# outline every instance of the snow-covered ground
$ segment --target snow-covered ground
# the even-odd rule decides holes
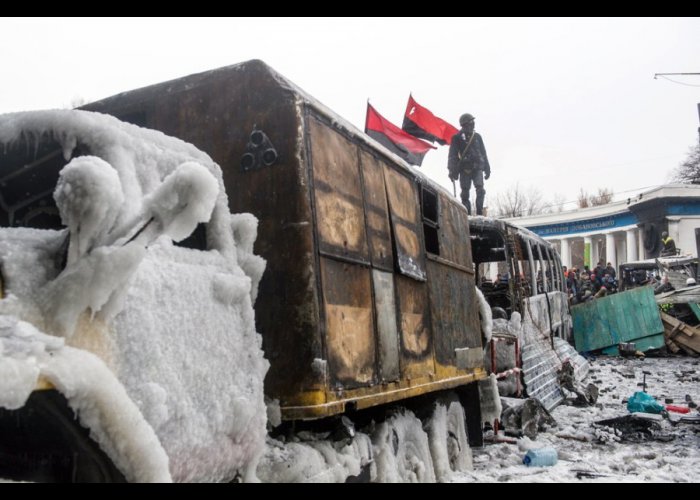
[[[453,476],[452,481],[460,482],[700,482],[700,424],[678,423],[674,428],[666,419],[662,423],[662,433],[674,436],[671,442],[648,441],[640,443],[629,443],[612,441],[600,442],[591,424],[597,421],[630,414],[622,401],[641,389],[637,384],[643,382],[643,371],[651,372],[646,376],[647,392],[663,403],[666,398],[672,398],[679,406],[685,403],[684,395],[690,395],[694,401],[700,401],[700,360],[688,357],[676,357],[639,359],[599,357],[591,362],[591,372],[585,382],[593,382],[600,388],[598,403],[593,407],[558,406],[551,412],[558,425],[539,433],[534,441],[524,438],[517,444],[500,443],[488,444],[481,449],[472,449],[474,470]],[[521,462],[528,447],[552,446],[557,449],[559,458],[556,465],[549,467],[527,467]],[[694,409],[688,415],[698,415]]]

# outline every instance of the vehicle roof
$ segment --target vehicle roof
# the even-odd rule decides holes
[[[626,263],[620,264],[620,268],[631,269],[635,268],[642,269],[653,269],[659,267],[659,263],[664,267],[669,267],[680,266],[693,263],[697,264],[698,260],[697,258],[689,255],[684,256],[664,257],[660,257],[636,261],[631,261]]]

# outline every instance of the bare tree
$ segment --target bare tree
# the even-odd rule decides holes
[[[690,148],[687,158],[673,171],[672,178],[675,181],[683,183],[696,184],[700,184],[700,144]]]
[[[497,217],[517,217],[541,213],[545,213],[551,211],[549,205],[540,191],[534,187],[523,188],[519,183],[510,186],[507,190],[496,195],[495,202],[491,205],[490,210],[491,215]]]
[[[613,191],[609,188],[598,188],[597,193],[589,194],[581,188],[578,197],[577,202],[579,208],[587,208],[587,207],[604,205],[612,202],[614,195]]]
[[[591,194],[589,200],[592,206],[604,205],[612,202],[614,194],[610,188],[598,188],[597,194]]]
[[[582,187],[580,189],[577,200],[578,206],[580,208],[586,208],[590,206],[589,197],[589,196],[586,191],[584,191]]]

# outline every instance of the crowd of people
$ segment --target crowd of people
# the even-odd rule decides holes
[[[617,274],[615,269],[609,261],[606,265],[602,259],[592,271],[586,264],[582,271],[575,267],[568,269],[565,265],[563,268],[568,296],[571,303],[576,304],[585,302],[617,292],[618,288]]]
[[[583,268],[562,266],[566,291],[569,301],[572,305],[586,302],[612,294],[617,293],[619,284],[617,273],[611,263],[600,260],[592,271],[587,264]],[[653,286],[654,295],[674,290],[666,272],[660,274],[656,271],[641,269],[626,274],[624,289],[647,285]],[[496,279],[492,281],[483,275],[480,280],[480,288],[486,293],[492,293],[501,290],[507,291],[510,277],[508,273],[498,273]],[[545,287],[542,277],[542,270],[537,271],[537,293],[545,292]],[[520,283],[529,295],[529,282],[524,274],[520,274]],[[685,286],[696,286],[695,278],[689,277],[686,282]],[[552,278],[548,269],[545,274],[548,281]]]

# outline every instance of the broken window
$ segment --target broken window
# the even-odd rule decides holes
[[[425,246],[427,252],[437,255],[440,255],[438,232],[438,197],[436,192],[428,188],[424,185],[421,185],[421,208]]]
[[[69,162],[64,159],[64,151],[58,142],[44,136],[39,139],[25,137],[0,151],[0,226],[30,227],[40,229],[59,229],[63,227],[53,196],[60,170]],[[84,147],[78,146],[73,150],[73,157],[88,154]]]

